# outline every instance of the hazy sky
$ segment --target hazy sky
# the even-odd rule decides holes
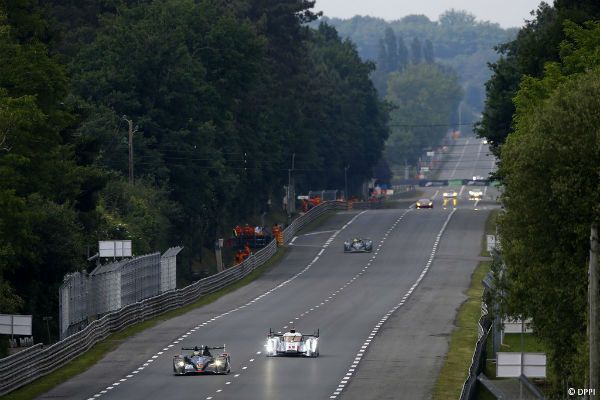
[[[315,10],[322,11],[329,17],[350,18],[355,15],[368,15],[390,20],[398,19],[411,14],[424,14],[432,20],[437,20],[439,15],[452,8],[459,10],[465,10],[475,15],[478,20],[489,21],[499,23],[503,28],[523,26],[525,19],[532,19],[529,12],[537,7],[541,0],[316,0]]]

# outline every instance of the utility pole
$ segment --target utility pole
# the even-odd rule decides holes
[[[128,120],[126,115],[123,115],[122,119],[128,123],[128,142],[129,158],[128,156],[129,162],[129,185],[134,185],[134,175],[133,152],[133,134],[137,132],[138,127],[133,128],[133,121],[129,119]]]
[[[589,383],[588,388],[598,389],[599,360],[598,331],[598,227],[597,222],[593,222],[591,226],[589,266],[589,356]]]

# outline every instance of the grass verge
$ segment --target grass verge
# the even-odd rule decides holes
[[[478,322],[481,315],[481,305],[483,290],[482,280],[491,269],[491,261],[481,261],[471,276],[471,284],[466,293],[467,298],[458,311],[455,322],[456,327],[452,333],[448,353],[441,371],[434,387],[432,399],[437,400],[456,399],[460,397],[462,387],[467,377],[478,336]],[[487,255],[485,234],[495,234],[495,223],[499,210],[493,210],[488,216],[485,226],[485,231],[482,242],[482,255]]]
[[[452,333],[448,354],[433,390],[433,400],[442,400],[450,399],[455,400],[460,397],[462,387],[467,377],[478,336],[478,322],[481,315],[481,303],[483,288],[481,281],[489,271],[491,262],[485,261],[479,263],[471,278],[471,284],[467,292],[467,299],[460,307],[455,321],[456,327]]]
[[[278,248],[276,254],[264,264],[253,271],[241,280],[216,292],[203,297],[195,302],[185,306],[159,315],[151,319],[139,323],[112,334],[108,338],[94,346],[88,351],[57,370],[13,392],[0,398],[8,400],[30,400],[39,396],[82,372],[100,360],[109,352],[113,350],[126,339],[142,331],[169,319],[182,315],[196,308],[212,303],[221,297],[242,287],[255,280],[281,260],[285,252],[285,248]]]

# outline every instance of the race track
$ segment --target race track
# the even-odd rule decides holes
[[[434,210],[416,210],[412,208],[341,212],[330,218],[314,232],[296,237],[281,262],[257,280],[211,304],[165,322],[128,339],[96,365],[41,397],[71,399],[261,399],[424,399],[428,398],[446,351],[456,309],[463,300],[470,276],[478,260],[484,223],[495,193],[488,191],[479,205],[461,196],[455,207],[442,207],[440,188],[427,188],[426,193],[436,201]],[[172,376],[172,358],[179,348],[201,345],[226,345],[232,359],[232,374],[224,376]],[[263,345],[269,328],[283,332],[292,326],[305,334],[320,329],[320,358],[265,358]],[[443,174],[487,175],[492,163],[477,139],[460,139],[450,155]],[[356,236],[374,240],[374,251],[370,254],[343,254],[342,241]]]

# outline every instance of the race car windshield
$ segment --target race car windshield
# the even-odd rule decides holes
[[[285,342],[300,342],[301,340],[301,336],[288,336],[284,337]]]

